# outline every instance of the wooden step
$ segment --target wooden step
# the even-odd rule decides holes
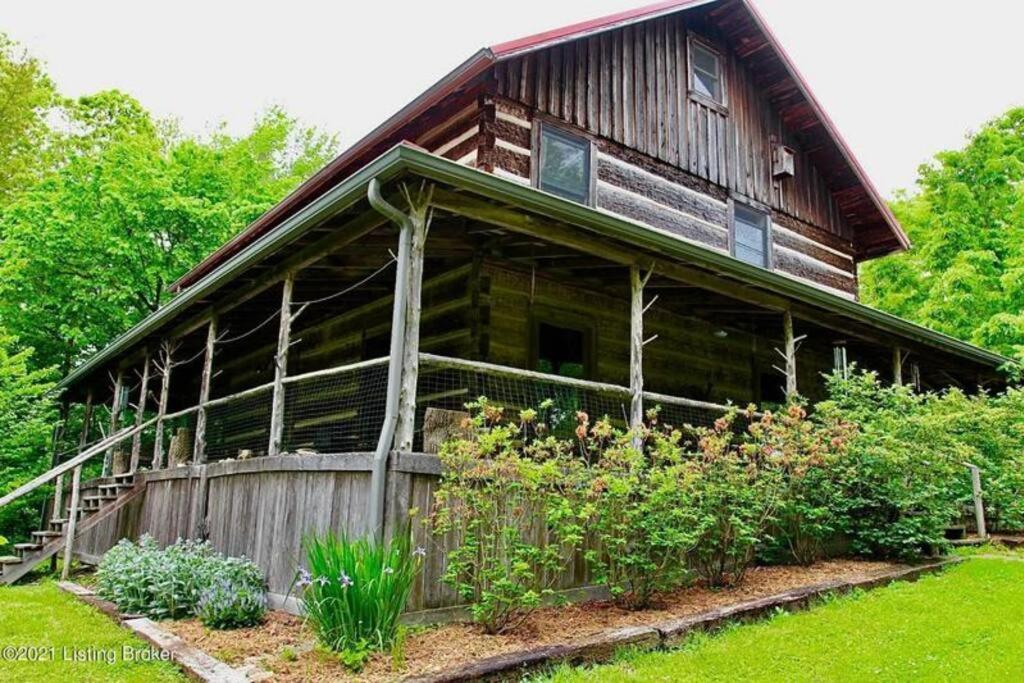
[[[31,535],[37,538],[42,538],[46,539],[59,537],[63,535],[62,532],[46,530],[47,531],[33,531]]]
[[[66,519],[50,519],[50,529],[56,531],[62,531],[65,524],[69,521]]]
[[[22,558],[14,556],[0,556],[0,565],[14,565],[22,563]]]
[[[128,473],[123,473],[121,474],[113,475],[112,479],[116,482],[124,486],[131,486],[134,481],[134,474]]]
[[[16,552],[22,557],[27,553],[36,551],[41,549],[42,545],[38,543],[30,543],[17,543],[13,546]]]

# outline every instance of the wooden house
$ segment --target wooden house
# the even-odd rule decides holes
[[[761,16],[748,0],[676,0],[482,49],[348,150],[176,283],[174,299],[81,365],[63,383],[69,401],[87,404],[81,447],[23,490],[57,481],[54,521],[5,566],[5,582],[59,551],[93,562],[119,538],[149,533],[165,544],[179,537],[206,537],[222,552],[254,558],[267,572],[271,593],[282,605],[299,563],[302,534],[328,528],[364,533],[393,530],[410,508],[429,509],[440,469],[435,450],[451,413],[481,394],[514,409],[550,399],[564,421],[580,409],[628,424],[656,405],[670,423],[707,423],[732,404],[779,402],[796,393],[813,400],[822,397],[823,374],[855,363],[897,383],[912,382],[924,388],[999,386],[1000,356],[858,303],[857,264],[911,247],[903,231]],[[414,611],[450,608],[458,599],[438,582],[445,554],[434,551],[412,600]],[[102,460],[102,477],[82,482],[82,468]],[[588,584],[583,564],[564,587]]]

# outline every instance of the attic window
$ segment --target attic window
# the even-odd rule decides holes
[[[540,134],[539,169],[536,183],[540,189],[565,198],[585,204],[589,204],[591,195],[591,149],[589,140],[551,125],[542,125]]]
[[[725,106],[724,88],[722,78],[721,58],[718,53],[697,40],[691,39],[689,44],[690,48],[690,92],[717,104]]]

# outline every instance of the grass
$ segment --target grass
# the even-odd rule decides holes
[[[834,599],[808,612],[778,615],[760,623],[735,627],[715,636],[698,635],[677,651],[650,653],[623,653],[615,665],[581,669],[564,667],[553,672],[550,683],[568,683],[578,681],[808,681],[1019,680],[1024,667],[1024,561],[1009,559],[973,558],[936,576]]]
[[[53,582],[44,581],[36,584],[13,587],[0,587],[0,680],[25,682],[46,681],[137,681],[149,683],[184,680],[175,665],[164,661],[138,661],[151,653],[149,646],[99,612],[60,591]],[[28,661],[34,653],[38,661]]]

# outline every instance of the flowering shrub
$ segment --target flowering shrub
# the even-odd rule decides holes
[[[515,627],[550,594],[563,571],[572,566],[583,539],[583,520],[587,514],[581,501],[583,461],[577,457],[572,441],[552,436],[536,410],[522,410],[517,421],[507,420],[503,409],[483,399],[469,405],[472,436],[447,442],[441,449],[442,477],[435,498],[434,530],[439,534],[451,534],[458,543],[449,553],[445,579],[470,606],[473,617],[489,633],[503,633]],[[540,409],[549,410],[551,406],[546,402]]]
[[[414,582],[421,568],[425,549],[412,547],[411,534],[407,528],[404,533],[397,533],[389,543],[378,543],[371,539],[352,540],[331,533],[306,538],[304,544],[308,569],[301,569],[296,579],[305,615],[320,642],[330,650],[340,653],[343,662],[352,669],[359,670],[371,652],[392,647],[399,632],[399,618],[405,607]]]
[[[203,593],[221,583],[226,582],[234,589],[263,597],[264,587],[263,575],[258,566],[244,558],[227,558],[214,551],[208,542],[182,540],[162,550],[151,536],[144,535],[137,544],[125,539],[106,553],[98,568],[97,592],[102,597],[115,603],[121,612],[142,614],[154,618],[180,618],[195,615]]]
[[[606,585],[617,603],[631,609],[647,608],[655,593],[680,586],[691,577],[686,558],[696,544],[698,533],[694,504],[694,470],[685,459],[679,430],[645,430],[637,448],[633,433],[613,429],[606,419],[590,427],[585,413],[578,417],[587,452],[600,454],[588,472],[587,525],[597,546],[586,553],[597,580]],[[649,416],[653,423],[657,414],[654,410]]]
[[[266,597],[261,587],[254,586],[252,582],[241,580],[237,577],[223,575],[215,579],[212,585],[203,590],[197,604],[196,612],[203,624],[210,628],[219,629],[229,629],[253,626],[263,621],[267,607]]]

